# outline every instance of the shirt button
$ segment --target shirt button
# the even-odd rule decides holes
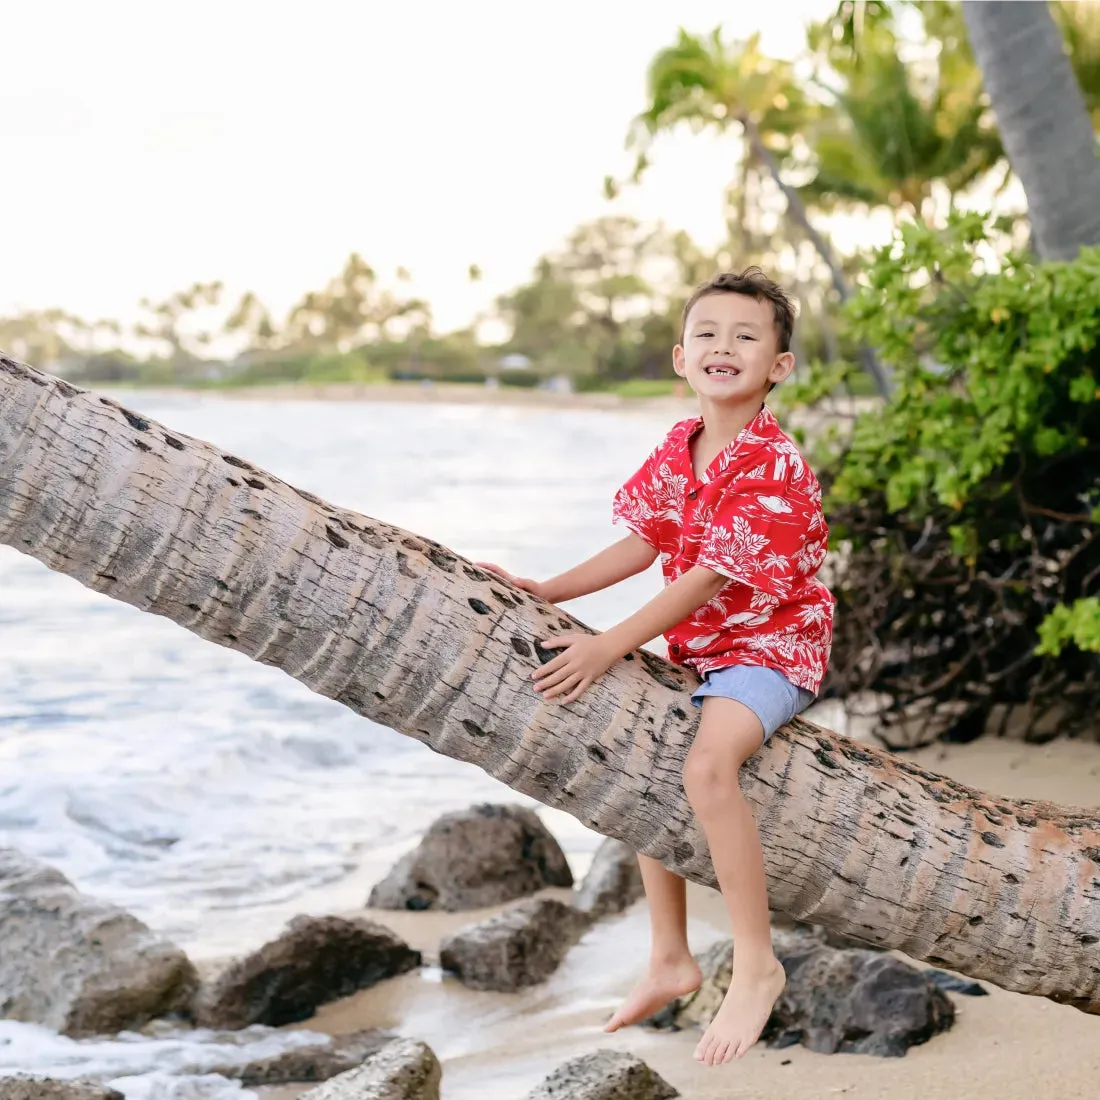
[[[677,654],[680,652],[680,646],[677,644],[673,644],[670,648],[672,653]]]
[[[698,497],[698,491],[693,489],[693,490],[689,491],[687,495],[689,499],[694,500]]]

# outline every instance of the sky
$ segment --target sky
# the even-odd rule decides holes
[[[650,173],[611,207],[603,197],[604,176],[626,177],[632,161],[623,144],[631,119],[643,109],[645,70],[653,53],[674,40],[678,26],[703,33],[720,24],[730,39],[760,31],[765,51],[788,57],[801,48],[806,18],[820,18],[835,6],[832,0],[678,0],[557,0],[551,5],[475,0],[188,1],[38,0],[32,4],[0,3],[4,77],[0,84],[0,202],[0,312],[59,306],[88,318],[134,319],[140,297],[161,298],[196,281],[223,280],[231,297],[251,288],[280,317],[305,290],[322,286],[355,249],[387,280],[402,265],[413,274],[411,291],[429,298],[438,330],[459,327],[529,276],[538,257],[558,246],[577,223],[619,211],[687,230],[704,246],[722,239],[722,195],[737,152],[732,140],[676,134],[658,143]],[[472,286],[466,278],[469,264],[479,264],[485,278]]]

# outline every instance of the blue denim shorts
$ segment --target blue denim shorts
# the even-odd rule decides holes
[[[753,711],[762,723],[765,742],[776,729],[788,722],[812,703],[815,697],[810,691],[795,686],[780,672],[764,666],[733,665],[707,673],[704,681],[691,697],[694,705],[701,707],[703,697],[716,696],[738,701]]]

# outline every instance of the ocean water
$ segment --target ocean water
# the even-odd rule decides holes
[[[307,690],[284,674],[196,638],[174,624],[98,595],[5,546],[0,551],[0,841],[60,868],[80,889],[122,905],[199,959],[253,950],[295,914],[361,907],[370,887],[439,814],[483,800],[527,801],[470,766],[450,761]],[[431,537],[467,556],[540,578],[565,569],[620,536],[610,523],[610,497],[672,424],[668,409],[630,412],[425,404],[278,402],[187,396],[124,395],[124,403],[182,432],[209,440],[326,499]],[[204,1067],[226,1059],[223,1043],[201,1033],[74,1044],[38,1028],[0,1021],[0,1070],[104,1077],[139,1099],[239,1095],[238,1087],[204,1075]],[[593,626],[606,627],[644,602],[660,585],[656,570],[571,606]],[[580,872],[599,838],[562,813],[540,811]],[[297,1042],[293,1034],[256,1031],[239,1038],[246,1045]]]

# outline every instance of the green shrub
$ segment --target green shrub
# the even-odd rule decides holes
[[[823,476],[834,539],[850,557],[837,582],[838,614],[831,681],[835,691],[879,691],[893,699],[880,734],[921,703],[935,733],[967,738],[981,731],[997,704],[1027,703],[1036,729],[1044,716],[1058,714],[1058,728],[1072,732],[1094,722],[1100,691],[1098,603],[1093,594],[1100,590],[1100,250],[1087,250],[1073,263],[1038,264],[1018,254],[990,264],[989,229],[977,216],[960,216],[941,232],[910,225],[867,273],[867,286],[847,307],[851,335],[871,345],[892,368],[895,391],[886,404],[862,416]],[[818,371],[818,386],[836,382]]]

